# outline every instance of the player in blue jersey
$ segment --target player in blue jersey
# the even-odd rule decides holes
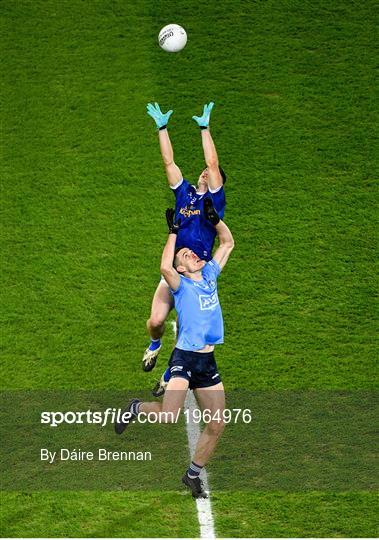
[[[225,401],[224,389],[214,357],[214,346],[223,343],[224,333],[222,314],[217,292],[217,280],[233,249],[234,243],[232,235],[225,223],[220,220],[210,198],[204,200],[204,215],[216,229],[219,239],[219,246],[210,262],[200,258],[193,250],[186,247],[175,248],[180,230],[180,225],[174,221],[175,210],[168,210],[166,216],[169,229],[169,236],[162,255],[161,272],[172,292],[179,319],[179,331],[178,340],[169,362],[171,377],[162,402],[142,402],[137,399],[132,400],[124,412],[124,419],[115,424],[116,433],[121,434],[132,421],[141,415],[155,414],[159,423],[171,423],[176,421],[183,406],[188,389],[193,389],[200,408],[209,414],[205,427],[199,438],[191,464],[182,479],[183,483],[190,489],[194,497],[206,497],[199,475],[213,453],[224,427],[223,416]]]
[[[162,113],[158,104],[148,104],[147,109],[148,114],[155,120],[157,126],[161,153],[169,185],[173,191],[176,199],[175,210],[175,218],[182,220],[177,240],[177,246],[186,246],[195,252],[202,260],[209,261],[212,257],[212,251],[216,235],[214,228],[204,217],[204,200],[205,194],[211,198],[217,212],[223,218],[225,207],[225,196],[223,186],[226,180],[225,174],[219,165],[216,149],[209,128],[210,116],[214,103],[205,104],[202,117],[192,117],[200,127],[203,148],[206,167],[199,176],[197,186],[190,185],[188,181],[184,179],[181,171],[174,160],[173,150],[167,129],[167,124],[172,112]],[[165,280],[161,279],[153,298],[150,317],[147,322],[147,327],[151,340],[149,347],[145,351],[141,365],[146,372],[154,368],[161,346],[161,339],[163,335],[167,317],[174,305],[173,297]]]

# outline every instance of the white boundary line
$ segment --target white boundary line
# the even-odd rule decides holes
[[[205,490],[208,495],[208,499],[202,498],[197,498],[196,501],[197,511],[200,528],[200,538],[205,539],[212,539],[216,538],[215,534],[214,523],[211,505],[209,484],[207,474],[205,468],[201,472],[201,478],[203,481]],[[186,427],[191,460],[193,457],[198,439],[200,435],[200,429],[199,424],[193,421],[193,410],[198,406],[194,395],[192,391],[188,391],[185,402],[185,407],[189,409],[188,421]]]
[[[196,499],[196,504],[199,524],[200,526],[200,538],[205,539],[216,539],[215,535],[214,522],[211,505],[209,484],[207,474],[205,468],[202,471],[200,476],[204,484],[204,488],[208,495],[208,499],[200,498]],[[198,406],[194,395],[192,391],[188,391],[184,405],[189,411],[186,427],[190,456],[192,460],[200,433],[199,423],[195,423],[193,419],[193,412]],[[176,321],[171,321],[172,329],[176,339]]]

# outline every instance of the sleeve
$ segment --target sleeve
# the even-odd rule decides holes
[[[183,178],[174,186],[170,186],[173,191],[175,195],[176,199],[184,197],[186,193],[189,186],[189,185],[188,181]]]
[[[226,203],[224,189],[222,185],[220,188],[213,192],[209,189],[209,193],[212,199],[215,208],[222,219],[224,214]]]
[[[221,272],[221,269],[218,263],[213,259],[210,261],[204,266],[203,271],[203,276],[210,279],[215,280],[217,280],[218,277]]]

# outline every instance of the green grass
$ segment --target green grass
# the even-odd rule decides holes
[[[318,492],[300,493],[285,493],[281,492],[263,493],[255,492],[252,496],[244,492],[223,494],[221,498],[216,494],[213,499],[213,508],[217,518],[218,530],[229,532],[231,537],[352,537],[369,537],[377,531],[377,495],[373,493],[322,493]]]
[[[184,537],[188,535],[197,536],[196,510],[192,501],[181,493],[165,493],[154,491],[142,495],[140,493],[104,492],[89,491],[85,492],[14,493],[7,495],[7,505],[2,505],[2,527],[8,536],[15,537],[24,534],[28,537],[35,537],[43,533],[46,537],[123,537],[127,534],[131,537],[150,537],[161,536]]]
[[[374,63],[375,3],[329,2],[248,2],[184,0],[176,5],[163,1],[4,0],[1,5],[2,42],[1,69],[1,145],[2,345],[1,379],[4,389],[135,389],[151,386],[154,377],[144,374],[138,366],[146,343],[145,322],[159,274],[160,253],[165,239],[164,210],[173,200],[164,178],[155,130],[144,109],[147,101],[158,101],[164,109],[175,109],[169,124],[177,161],[185,176],[194,182],[203,165],[199,134],[190,117],[213,98],[212,129],[221,162],[228,175],[226,219],[236,238],[236,248],[219,285],[226,327],[226,343],[216,354],[227,390],[367,390],[377,388],[375,309],[376,193]],[[180,491],[147,493],[65,492],[2,493],[1,533],[6,536],[197,536],[196,510],[190,498]],[[367,492],[232,492],[215,492],[213,505],[218,536],[376,536],[374,494]],[[161,52],[155,42],[159,29],[172,20],[188,30],[188,46],[178,55]],[[161,360],[162,367],[172,342],[169,335]],[[186,464],[179,462],[178,479]]]

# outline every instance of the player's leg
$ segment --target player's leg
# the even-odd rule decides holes
[[[122,413],[121,418],[116,422],[114,427],[117,434],[122,434],[132,421],[136,419],[141,412],[146,416],[152,413],[147,419],[153,423],[175,423],[179,416],[184,403],[189,384],[189,381],[185,378],[177,376],[170,379],[162,402],[143,402],[138,399],[131,400],[126,408]]]
[[[224,388],[222,382],[213,386],[202,388],[197,388],[194,392],[199,405],[202,411],[206,411],[207,415],[211,420],[206,422],[205,427],[198,440],[192,461],[186,473],[182,479],[183,483],[191,489],[193,497],[198,498],[205,498],[207,495],[203,488],[203,484],[199,477],[202,469],[208,462],[216,447],[218,440],[224,429],[224,420],[225,398]]]
[[[224,430],[225,395],[223,383],[221,382],[216,385],[209,387],[196,389],[194,392],[199,405],[202,411],[206,411],[211,419],[210,422],[206,422],[205,427],[199,438],[194,454],[193,461],[201,467],[205,466],[214,452],[219,438]]]
[[[152,390],[152,395],[155,397],[161,397],[165,392],[166,388],[171,376],[171,372],[169,366],[164,372],[159,380],[157,381]],[[179,332],[179,327],[178,318],[177,316],[175,323],[175,330],[174,328],[175,337],[177,337]]]
[[[148,414],[149,412],[164,413],[172,413],[175,418],[162,418],[162,422],[170,423],[176,420],[180,413],[180,410],[183,406],[185,398],[189,385],[191,373],[191,369],[188,363],[192,359],[187,357],[189,352],[174,348],[171,355],[168,366],[169,374],[170,378],[167,385],[167,389],[162,403],[158,402],[141,403],[139,411]]]
[[[151,338],[154,340],[159,339],[163,336],[165,328],[165,322],[169,313],[174,306],[174,301],[168,285],[164,279],[161,279],[155,292],[152,303],[150,317],[147,322],[147,329]]]
[[[143,371],[151,371],[155,366],[157,358],[161,348],[161,338],[163,335],[165,327],[165,322],[169,313],[174,306],[174,301],[168,285],[164,280],[161,280],[156,290],[153,298],[150,317],[147,322],[147,327],[151,340],[149,347],[145,351],[142,362]]]
[[[185,378],[175,376],[168,382],[164,397],[162,402],[142,402],[139,407],[139,412],[146,414],[153,412],[158,414],[158,421],[161,423],[174,423],[179,416],[184,403],[189,384],[189,381]]]

